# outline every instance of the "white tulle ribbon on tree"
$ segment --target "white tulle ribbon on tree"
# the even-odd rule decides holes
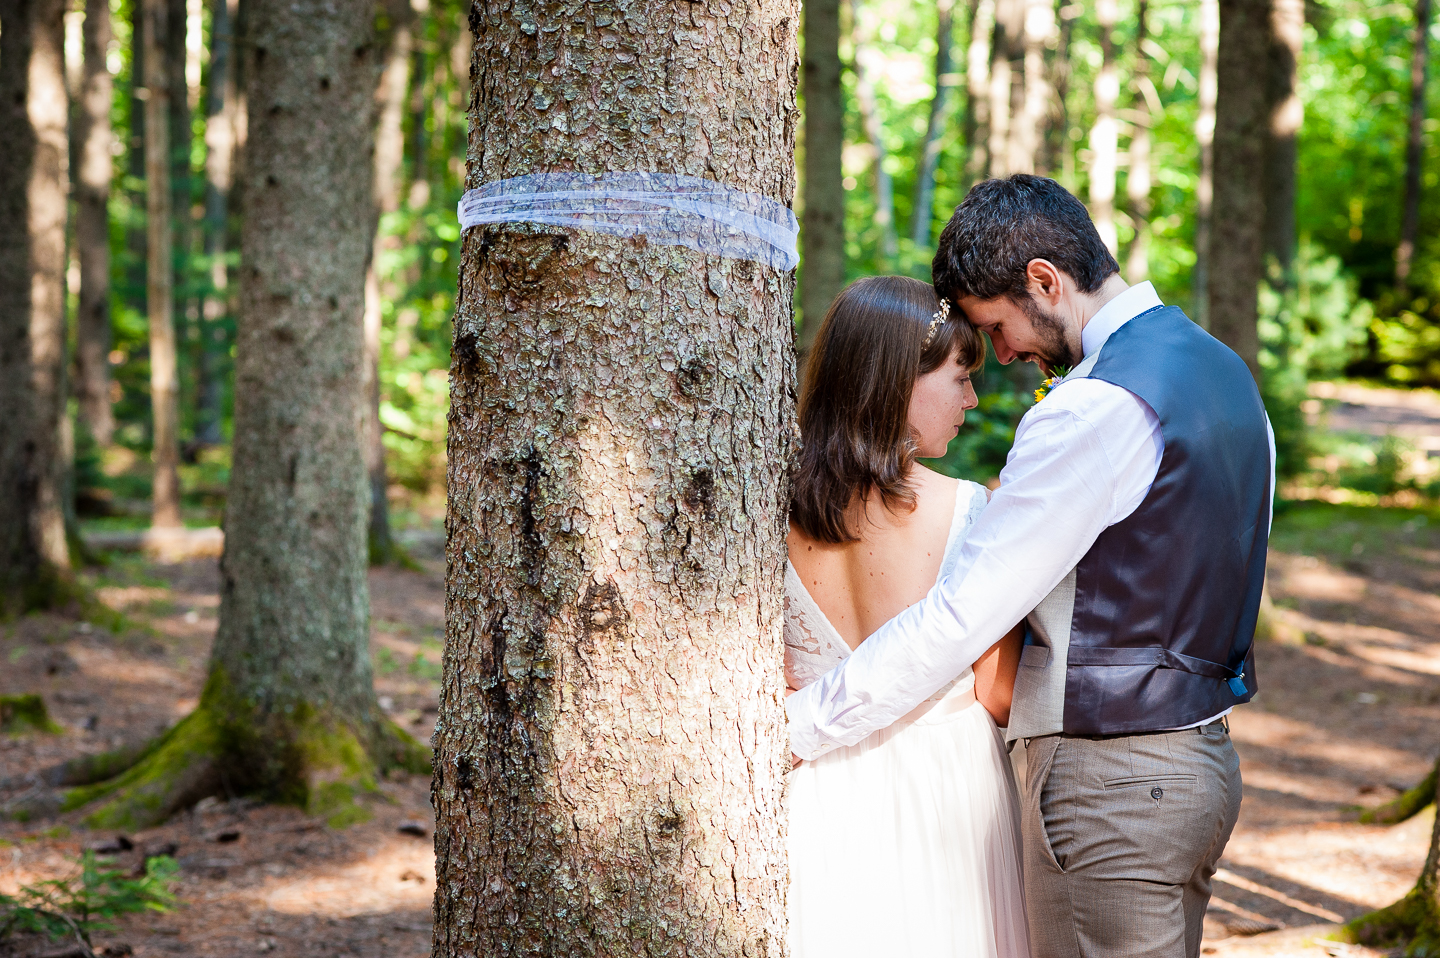
[[[798,266],[798,223],[791,209],[774,200],[696,177],[664,173],[624,172],[590,175],[572,171],[523,176],[497,181],[463,194],[457,212],[462,229],[485,224],[524,221],[627,236],[644,235],[650,243],[681,246],[726,257],[751,260],[785,271]]]

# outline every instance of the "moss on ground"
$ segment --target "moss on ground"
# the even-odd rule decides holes
[[[1385,824],[1395,824],[1409,819],[1437,800],[1437,780],[1440,780],[1440,761],[1423,781],[1386,804],[1362,812],[1358,818],[1362,823]]]
[[[51,718],[42,698],[37,694],[21,694],[17,695],[0,695],[0,732],[12,735],[28,731],[36,731],[51,734],[60,734],[65,730]]]

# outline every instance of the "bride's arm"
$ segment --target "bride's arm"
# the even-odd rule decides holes
[[[977,660],[973,667],[975,679],[975,696],[1001,727],[1008,725],[1010,709],[1023,639],[1023,623],[1017,625]]]

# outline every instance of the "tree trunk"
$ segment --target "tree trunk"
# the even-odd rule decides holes
[[[1214,189],[1208,277],[1210,331],[1245,360],[1258,382],[1257,293],[1263,275],[1265,208],[1265,162],[1270,117],[1264,72],[1256,67],[1267,62],[1272,0],[1219,0],[1220,21],[1218,38],[1216,122],[1214,149]]]
[[[994,27],[995,0],[971,0],[969,24],[969,44],[967,54],[966,87],[967,95],[965,138],[968,155],[966,169],[967,184],[972,184],[983,178],[989,168],[988,142],[990,134],[989,91],[989,63],[991,56],[991,38]]]
[[[1198,86],[1198,115],[1196,125],[1196,137],[1199,149],[1199,173],[1196,190],[1195,265],[1192,274],[1192,300],[1194,304],[1194,319],[1204,329],[1210,329],[1209,269],[1211,257],[1212,213],[1214,189],[1214,141],[1216,126],[1217,70],[1220,23],[1219,0],[1200,0],[1200,70]]]
[[[1416,884],[1410,893],[1394,904],[1351,921],[1344,928],[1342,937],[1352,942],[1381,947],[1400,946],[1406,956],[1429,956],[1440,954],[1440,814],[1436,815],[1427,858]],[[1440,776],[1440,760],[1437,761],[1431,777]]]
[[[446,661],[437,742],[435,956],[548,955],[782,956],[786,873],[782,799],[788,748],[782,705],[781,589],[787,512],[785,476],[793,452],[791,276],[758,264],[601,234],[516,224],[466,232],[451,370]],[[588,172],[640,168],[702,176],[788,203],[793,194],[797,2],[748,0],[728,6],[575,2],[546,15],[500,3],[477,9],[469,146],[471,187],[560,165]]]
[[[1118,0],[1096,0],[1096,10],[1102,55],[1102,64],[1093,83],[1097,117],[1090,134],[1091,164],[1089,174],[1089,210],[1101,238],[1113,255],[1118,251],[1118,244],[1114,205],[1118,154],[1118,125],[1116,107],[1119,91],[1118,69],[1114,36],[1118,13]]]
[[[0,612],[53,605],[65,599],[69,565],[62,498],[66,462],[62,454],[65,395],[65,318],[64,285],[68,174],[67,99],[64,71],[64,0],[0,0],[0,155],[0,308],[0,490]]]
[[[1405,185],[1402,214],[1401,236],[1396,253],[1396,284],[1403,297],[1406,292],[1418,234],[1424,146],[1423,129],[1425,116],[1428,69],[1428,38],[1431,13],[1431,0],[1416,0],[1415,7],[1416,22],[1412,52],[1410,82],[1410,114],[1406,158]]]
[[[201,338],[196,440],[208,446],[223,442],[222,357],[228,352],[223,321],[229,310],[229,276],[226,261],[229,204],[236,146],[236,114],[238,107],[233,67],[236,0],[211,0],[211,36],[209,80],[206,92],[204,252],[209,265],[210,285],[201,307]]]
[[[429,139],[425,126],[426,114],[425,80],[427,69],[425,22],[430,11],[429,0],[413,0],[413,8],[417,16],[413,34],[410,100],[410,116],[412,143],[410,152],[411,164],[410,176],[412,183],[427,183],[429,173],[427,168]],[[428,196],[428,185],[421,190]]]
[[[1074,170],[1073,151],[1070,146],[1070,118],[1068,108],[1068,98],[1072,69],[1070,57],[1070,46],[1075,22],[1078,18],[1080,8],[1061,3],[1056,49],[1051,64],[1052,109],[1047,119],[1045,168],[1048,175],[1056,176],[1067,189],[1074,190]]]
[[[845,271],[844,189],[841,158],[844,136],[840,53],[840,0],[817,0],[804,6],[803,94],[805,99],[802,246],[800,281],[801,330],[800,351],[802,359],[813,343],[825,313],[844,285]]]
[[[397,556],[388,521],[387,477],[384,457],[383,428],[379,420],[381,332],[383,309],[377,266],[382,237],[379,228],[381,216],[398,210],[404,145],[403,120],[411,50],[410,7],[395,2],[390,13],[393,30],[385,47],[385,56],[375,97],[378,117],[372,187],[372,244],[365,277],[365,302],[363,332],[364,414],[363,444],[369,492],[368,551],[371,564],[386,564]]]
[[[1023,0],[996,0],[989,66],[989,130],[987,150],[989,163],[988,172],[989,177],[1002,178],[1014,172],[1010,167],[1010,156],[1012,84],[1011,50],[1023,20]]]
[[[185,298],[188,277],[186,268],[191,248],[191,204],[190,159],[192,124],[189,101],[190,91],[187,73],[187,0],[166,0],[166,31],[164,41],[165,81],[167,86],[172,230],[172,313],[178,313],[177,322],[183,329],[187,312]]]
[[[1151,99],[1159,100],[1149,76],[1149,57],[1144,48],[1147,38],[1147,0],[1139,0],[1137,7],[1136,47],[1134,72],[1133,129],[1130,145],[1127,185],[1128,211],[1136,232],[1129,248],[1125,271],[1127,283],[1136,284],[1148,279],[1151,202],[1151,126],[1154,118]]]
[[[880,254],[884,268],[892,268],[898,254],[898,245],[895,220],[893,181],[885,166],[886,154],[883,125],[879,114],[872,75],[866,63],[869,52],[862,40],[863,34],[859,24],[859,9],[852,1],[852,40],[854,51],[855,96],[859,113],[871,156],[875,208],[874,221],[880,232]]]
[[[929,117],[921,151],[921,160],[917,173],[912,211],[911,238],[916,247],[924,248],[930,245],[934,209],[935,175],[942,150],[946,118],[946,108],[950,90],[953,83],[951,50],[952,46],[954,0],[936,0],[937,28],[937,49],[935,63],[935,91],[930,104]]]
[[[168,137],[170,88],[166,71],[169,19],[166,0],[140,0],[144,6],[143,23],[147,88],[145,132],[147,243],[146,293],[149,330],[153,465],[152,524],[158,528],[176,528],[182,525],[179,487],[177,345],[173,316],[172,235],[170,178],[171,160]]]
[[[1025,0],[1023,27],[1024,68],[1023,73],[1023,108],[1015,130],[1015,145],[1017,154],[1012,172],[1035,173],[1039,167],[1047,116],[1050,110],[1052,94],[1045,59],[1046,45],[1053,39],[1056,27],[1054,0]]]
[[[204,692],[195,711],[153,745],[139,764],[108,782],[70,792],[66,808],[106,799],[86,820],[95,828],[141,828],[222,787],[293,802],[339,826],[367,814],[355,800],[375,791],[377,775],[389,766],[428,767],[423,748],[383,718],[375,700],[370,663],[365,549],[366,493],[360,442],[363,285],[370,238],[369,204],[376,62],[373,8],[369,0],[254,0],[245,73],[257,121],[249,136],[242,232],[234,455],[227,508],[219,622]]]
[[[76,388],[79,416],[90,435],[101,447],[111,444],[114,426],[110,392],[111,384],[108,354],[111,350],[109,225],[108,202],[113,169],[111,124],[112,84],[106,61],[111,34],[108,0],[86,0],[83,30],[83,72],[75,117],[77,153],[75,242],[80,274],[79,304],[76,334]]]
[[[1298,133],[1303,120],[1303,105],[1298,92],[1298,69],[1303,40],[1305,0],[1273,0],[1268,47],[1269,142],[1266,146],[1265,179],[1265,250],[1275,263],[1275,286],[1287,287],[1294,285],[1293,266],[1297,239],[1296,228]]]

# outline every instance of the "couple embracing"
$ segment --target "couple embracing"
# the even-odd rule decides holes
[[[849,286],[827,313],[808,361],[800,405],[803,448],[793,487],[785,620],[787,710],[796,765],[789,782],[790,944],[794,958],[1197,956],[1213,873],[1239,813],[1242,783],[1225,716],[1256,692],[1252,645],[1263,583],[1274,477],[1273,435],[1245,362],[1142,284],[1128,288],[1081,203],[1052,180],[1019,174],[974,187],[941,234],[932,286],[901,277],[872,277]],[[1002,363],[1030,360],[1059,382],[1022,419],[997,491],[935,474],[915,459],[942,455],[977,399],[969,378],[985,358],[984,333]],[[1025,742],[1024,795],[1018,795],[1008,749]]]

